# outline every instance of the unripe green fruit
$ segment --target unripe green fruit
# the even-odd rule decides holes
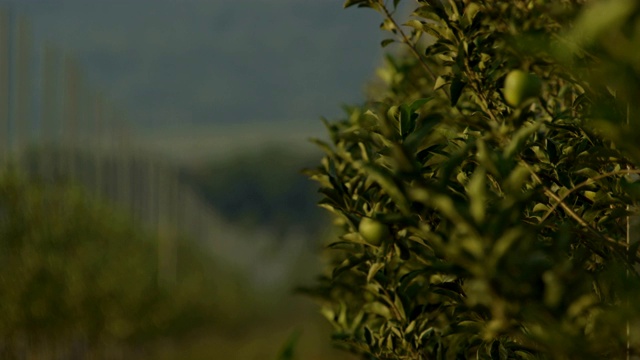
[[[526,100],[530,98],[539,96],[542,89],[542,81],[534,74],[529,74],[521,70],[512,70],[506,77],[504,87],[504,96],[507,103],[512,106],[516,107],[522,104]]]
[[[390,237],[390,232],[388,226],[378,221],[367,217],[361,219],[359,226],[359,231],[362,236],[370,245],[378,246],[382,243],[384,239]]]

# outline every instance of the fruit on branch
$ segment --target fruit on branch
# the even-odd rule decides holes
[[[367,217],[363,217],[360,222],[358,230],[363,238],[371,245],[378,246],[382,243],[384,239],[390,237],[390,232],[388,226],[377,220]]]
[[[508,104],[514,107],[518,107],[526,100],[537,97],[541,94],[542,86],[541,80],[534,74],[527,73],[521,70],[512,70],[506,77],[504,85],[504,98]]]

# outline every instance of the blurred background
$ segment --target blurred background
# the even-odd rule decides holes
[[[292,293],[295,286],[309,284],[322,268],[321,245],[331,231],[330,219],[317,206],[316,186],[299,173],[302,168],[317,166],[321,154],[307,138],[326,137],[320,119],[340,117],[342,104],[362,103],[365,86],[381,61],[379,19],[373,11],[344,11],[341,1],[281,0],[127,0],[17,0],[0,2],[0,282],[0,359],[286,359],[287,345],[295,342],[296,359],[336,359],[348,357],[331,349],[328,330],[311,299]]]

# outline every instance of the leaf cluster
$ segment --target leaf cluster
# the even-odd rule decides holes
[[[633,145],[639,132],[626,123],[639,113],[628,100],[640,96],[640,63],[635,56],[607,44],[611,41],[640,45],[640,7],[636,2],[596,1],[585,5],[583,1],[420,1],[403,26],[393,11],[400,1],[357,0],[345,2],[345,6],[371,7],[383,16],[383,27],[405,48],[398,56],[390,56],[381,73],[385,85],[373,91],[367,105],[347,108],[347,118],[326,124],[332,142],[315,141],[326,153],[321,166],[307,173],[320,184],[321,206],[332,212],[342,233],[331,243],[333,267],[309,292],[323,301],[323,313],[334,326],[337,344],[368,359],[535,359],[539,358],[578,359],[612,358],[640,352],[639,336],[628,336],[627,330],[640,335],[640,308],[632,301],[638,294],[638,236],[632,225],[640,188],[635,182],[639,158]],[[541,95],[513,108],[504,101],[503,86],[506,75],[517,68],[537,75],[544,83]],[[378,247],[368,243],[357,231],[364,217],[378,220],[390,228],[390,234]],[[599,21],[597,30],[583,28],[595,11],[618,14]],[[612,81],[602,75],[620,72],[626,73]]]

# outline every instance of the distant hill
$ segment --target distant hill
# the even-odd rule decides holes
[[[179,125],[295,121],[315,123],[321,115],[332,117],[339,113],[339,104],[361,101],[362,86],[371,75],[380,58],[379,42],[382,34],[375,31],[380,19],[373,11],[342,10],[341,1],[281,0],[241,0],[227,1],[193,0],[186,1],[164,0],[109,1],[105,0],[66,0],[50,1],[28,0],[0,1],[30,18],[35,39],[39,42],[46,40],[71,53],[81,62],[92,82],[100,86],[117,102],[127,109],[135,126],[142,129]]]
[[[295,228],[304,232],[313,241],[318,241],[318,236],[328,225],[328,214],[316,205],[319,200],[316,184],[301,173],[302,169],[316,167],[318,162],[317,157],[293,152],[274,146],[266,146],[260,154],[235,154],[226,159],[221,159],[184,166],[181,171],[184,182],[192,185],[199,195],[215,208],[225,220],[245,228],[260,228],[283,233]]]

